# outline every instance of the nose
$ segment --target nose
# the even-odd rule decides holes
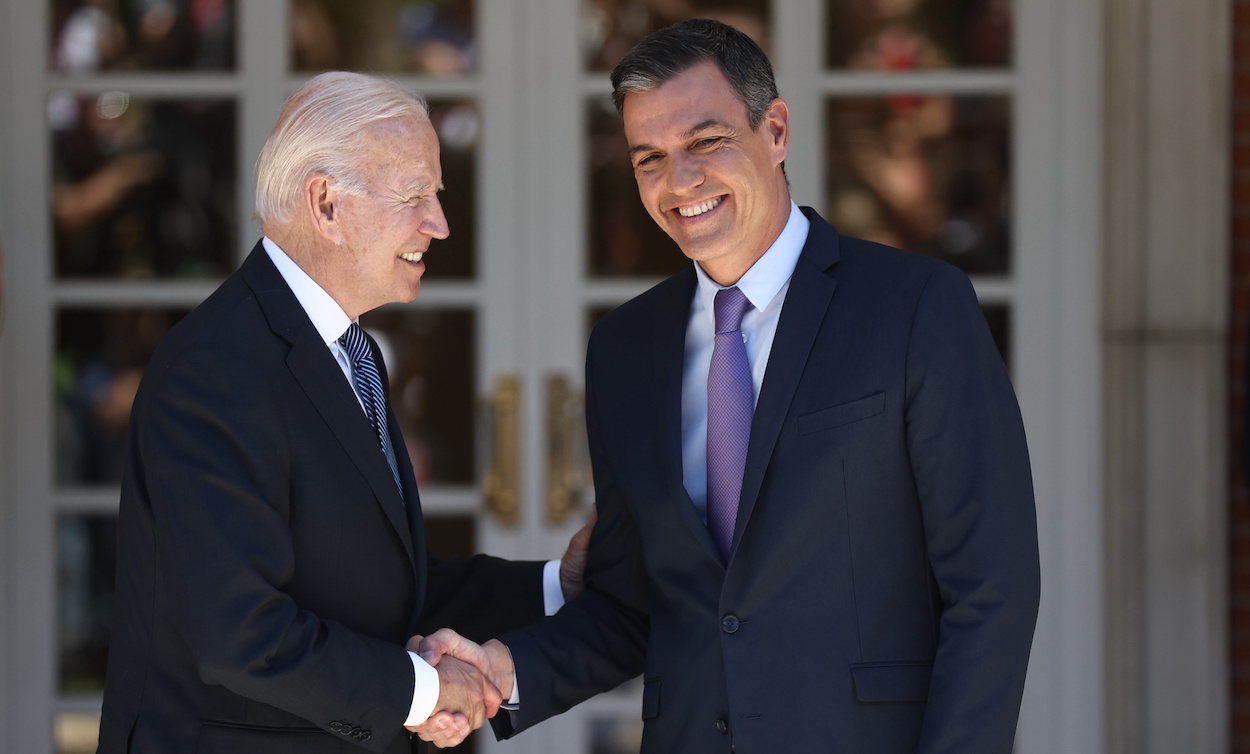
[[[677,195],[686,195],[698,188],[704,182],[705,175],[699,160],[693,157],[679,153],[670,160],[669,182],[671,191]]]
[[[441,239],[446,239],[449,235],[449,227],[444,213],[441,204],[436,197],[432,197],[433,205],[430,215],[422,221],[421,228],[422,232],[434,238]]]

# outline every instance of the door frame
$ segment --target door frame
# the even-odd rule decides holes
[[[1104,252],[1104,141],[1104,95],[1114,95],[1122,79],[1104,79],[1104,58],[1118,29],[1104,20],[1106,6],[1141,7],[1150,0],[1055,0],[1045,4],[1016,0],[1018,52],[1016,229],[1019,288],[1014,371],[1032,451],[1043,552],[1043,602],[1018,738],[1023,753],[1103,750],[1110,692],[1104,674],[1104,628],[1114,585],[1107,586],[1105,559],[1123,556],[1104,541],[1103,385],[1116,376],[1103,373]],[[49,424],[52,306],[50,261],[29,251],[49,248],[49,230],[25,218],[42,217],[46,211],[48,146],[44,126],[46,0],[18,0],[0,5],[0,29],[6,29],[7,52],[0,62],[0,101],[14,103],[0,122],[0,236],[5,256],[5,327],[0,333],[0,719],[20,751],[50,751],[55,698],[55,586],[52,514],[45,500],[52,440]],[[500,253],[480,260],[511,271],[503,294],[536,301],[540,292],[575,272],[544,263],[551,247],[584,244],[580,216],[551,226],[580,186],[579,156],[568,157],[570,131],[550,128],[553,122],[581,123],[582,80],[546,66],[556,26],[577,15],[575,0],[481,0],[483,9],[505,6],[534,49],[511,52],[522,64],[482,83],[480,105],[518,125],[497,152],[484,152],[480,159],[508,176],[483,190],[482,246]],[[275,79],[242,83],[240,151],[250,155],[259,149],[289,83],[284,72]],[[487,348],[500,365],[523,363],[528,374],[541,374],[549,363],[581,382],[581,362],[565,353],[537,355],[557,341],[523,337]],[[240,50],[244,66],[255,64],[246,55],[285,56],[285,33],[257,3],[240,0],[240,31]],[[782,95],[793,99],[797,149],[811,149],[817,140],[818,102],[797,99],[787,60],[802,53],[801,45],[776,50]],[[774,0],[777,37],[805,33],[811,12],[801,0]],[[524,486],[528,500],[538,501],[543,487],[539,443],[527,434]],[[554,93],[574,92],[554,114],[517,93],[518,81],[525,77]],[[515,540],[515,550],[549,549],[564,537],[534,519],[524,529],[535,546]],[[522,408],[533,433],[543,412],[542,388],[531,377]],[[791,168],[796,195],[816,195],[820,179],[797,161]],[[1212,669],[1197,680],[1212,698],[1226,702],[1226,677]],[[1200,132],[1217,132],[1227,112],[1214,108],[1191,113]],[[1210,591],[1213,606],[1228,605],[1223,575],[1217,568],[1199,588]],[[545,322],[549,332],[582,332],[583,324],[528,313],[528,321]],[[1227,270],[1203,282],[1201,293],[1226,296]],[[1203,39],[1221,39],[1228,22],[1210,11]],[[251,164],[240,172],[240,206],[250,208]],[[507,332],[511,323],[481,322],[481,333]],[[1228,227],[1217,206],[1211,218],[1220,234]],[[1133,272],[1132,262],[1108,268],[1108,276]],[[1222,496],[1212,495],[1209,512],[1223,511]],[[278,65],[255,63],[259,68],[286,71],[284,57]],[[533,143],[538,156],[519,166]],[[483,361],[480,380],[496,371]],[[1222,438],[1217,420],[1206,431]],[[1217,541],[1224,531],[1215,525],[1210,536]],[[1226,453],[1212,440],[1211,452]],[[1227,722],[1226,708],[1214,715]]]

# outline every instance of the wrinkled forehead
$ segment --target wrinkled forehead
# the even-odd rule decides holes
[[[439,145],[436,133],[428,118],[412,116],[390,119],[372,124],[362,132],[363,156],[366,164],[361,167],[375,177],[393,182],[407,183],[416,182],[436,182],[441,174]]]

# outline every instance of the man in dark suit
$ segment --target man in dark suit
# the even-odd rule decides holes
[[[587,590],[552,618],[479,647],[443,630],[420,646],[431,662],[458,655],[482,667],[507,697],[519,693],[517,710],[496,720],[496,732],[509,736],[642,672],[643,752],[701,754],[801,752],[1007,754],[1012,747],[1040,594],[1034,502],[1024,433],[1013,390],[966,276],[937,261],[840,235],[813,211],[793,205],[783,167],[788,151],[788,115],[765,56],[750,39],[723,24],[693,20],[654,33],[627,55],[611,76],[642,200],[652,217],[696,264],[602,318],[590,340],[587,358],[587,420],[599,514],[586,571]]]
[[[558,608],[560,579],[552,564],[509,562],[483,556],[441,563],[428,558],[418,490],[400,432],[385,397],[386,372],[377,347],[354,320],[385,302],[407,302],[418,296],[428,244],[449,233],[436,193],[442,187],[438,143],[423,102],[393,83],[360,74],[332,73],[315,77],[289,100],[258,162],[257,210],[265,236],[238,271],[170,333],[153,356],[134,405],[120,511],[116,603],[100,733],[100,754],[387,752],[393,754],[424,748],[403,727],[441,745],[461,738],[496,710],[500,693],[474,667],[458,662],[431,668],[403,645],[423,625],[456,625],[481,639],[535,620],[544,614],[544,589]]]

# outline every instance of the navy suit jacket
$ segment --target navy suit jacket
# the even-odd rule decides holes
[[[412,699],[414,671],[403,645],[419,624],[459,626],[480,639],[542,616],[541,563],[513,563],[482,557],[436,562],[427,556],[419,496],[403,440],[392,414],[388,419],[405,494],[402,500],[375,434],[344,373],[259,243],[241,268],[165,337],[150,363],[133,408],[120,509],[116,598],[99,745],[100,754],[244,753],[410,752],[416,745],[402,728]]]
[[[864,754],[1007,754],[1011,751],[1038,606],[1039,570],[1034,502],[1025,439],[1016,399],[970,283],[961,272],[943,263],[841,235],[806,207],[812,228],[789,285],[754,416],[730,561],[724,563],[682,485],[681,420],[684,338],[697,278],[690,268],[604,316],[591,337],[587,359],[587,420],[599,514],[591,545],[586,592],[552,618],[503,637],[516,663],[522,709],[495,729],[506,737],[642,672],[645,753],[760,754],[819,751]]]

